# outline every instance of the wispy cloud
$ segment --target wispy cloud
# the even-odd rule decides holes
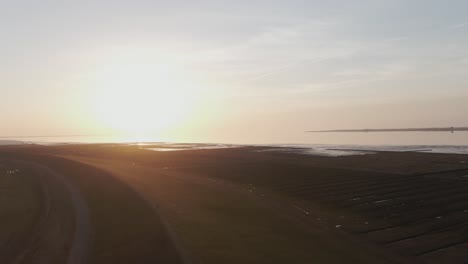
[[[458,29],[466,27],[468,27],[468,22],[464,22],[464,23],[455,24],[448,27],[449,28],[454,29]]]

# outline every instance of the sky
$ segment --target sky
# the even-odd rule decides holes
[[[273,1],[190,1],[124,0],[102,1],[0,0],[0,136],[63,135],[129,135],[138,139],[202,142],[283,143],[310,141],[311,136],[303,131],[319,129],[460,126],[468,126],[468,10],[468,1],[397,0],[389,1],[370,0],[364,1]]]

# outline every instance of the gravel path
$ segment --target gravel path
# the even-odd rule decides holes
[[[69,194],[74,207],[75,222],[73,234],[73,239],[71,242],[71,246],[68,258],[66,264],[82,264],[86,263],[90,246],[90,222],[89,211],[86,203],[78,188],[66,177],[58,173],[43,165],[35,163],[27,163],[43,171],[52,178],[64,186]]]

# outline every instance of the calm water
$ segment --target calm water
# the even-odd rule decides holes
[[[266,137],[238,139],[220,138],[208,140],[199,138],[191,140],[184,140],[182,142],[238,144],[316,144],[359,145],[456,145],[468,145],[468,132],[457,132],[453,133],[447,132],[402,132],[348,133],[315,133],[293,132],[287,135],[278,135],[274,137]],[[138,142],[181,142],[165,138],[154,138],[150,137],[140,138],[136,138],[120,136],[76,136],[72,137],[52,137],[30,138],[18,138],[17,140],[23,141],[48,143],[49,142],[92,143],[115,143]]]
[[[199,141],[196,143],[207,143],[209,144],[202,144],[160,143],[170,141],[153,138],[138,139],[129,137],[91,136],[76,137],[24,138],[15,139],[24,142],[37,143],[45,145],[62,143],[137,143],[142,148],[157,151],[183,151],[199,149],[213,149],[231,147],[236,147],[236,144],[247,145],[265,145],[275,147],[267,151],[275,151],[297,153],[313,155],[338,156],[351,155],[364,155],[373,154],[373,151],[418,151],[440,153],[447,153],[468,154],[468,132],[453,133],[445,132],[433,132],[429,133],[419,132],[394,132],[392,133],[382,132],[376,133],[303,133],[295,135],[289,142],[282,138],[270,140],[260,140],[256,142],[230,141],[226,141],[221,144],[217,144]],[[161,142],[157,144],[144,144],[141,142]]]
[[[300,132],[287,135],[280,135],[275,138],[262,138],[254,140],[238,140],[220,139],[211,141],[196,140],[184,142],[201,143],[246,144],[265,145],[274,145],[285,149],[289,148],[305,150],[309,150],[314,153],[329,153],[329,149],[340,148],[351,149],[398,150],[424,149],[427,151],[431,151],[454,153],[468,153],[468,132],[406,132],[346,133],[306,133]],[[172,140],[148,137],[144,138],[121,137],[115,136],[74,136],[76,137],[24,138],[18,138],[19,141],[45,144],[56,143],[121,143],[144,142],[176,142]],[[200,148],[216,148],[223,145],[201,145]],[[191,146],[190,148],[199,148]],[[174,150],[178,150],[177,146]],[[334,152],[339,154],[342,152]]]
[[[446,132],[379,132],[369,133],[361,132],[359,133],[307,133],[307,136],[300,138],[306,142],[304,143],[321,144],[347,144],[370,145],[468,145],[468,132],[458,132],[454,133]]]

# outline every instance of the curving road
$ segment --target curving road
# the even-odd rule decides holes
[[[66,177],[41,164],[30,162],[14,160],[14,162],[34,168],[38,175],[41,182],[41,187],[45,197],[43,212],[39,223],[36,224],[36,227],[28,246],[27,245],[13,263],[22,263],[32,261],[39,263],[57,263],[56,254],[50,254],[51,252],[63,250],[61,243],[68,242],[67,238],[71,237],[69,244],[69,252],[65,262],[68,264],[82,264],[86,263],[90,246],[90,219],[88,207],[78,188]],[[69,213],[63,211],[64,202],[60,200],[67,196],[73,206],[73,219],[70,219]],[[51,241],[50,234],[54,234],[60,238],[58,241]],[[65,230],[67,225],[73,226],[73,231],[69,233]],[[48,239],[48,243],[43,242]],[[72,224],[66,222],[74,222]]]
[[[40,165],[35,165],[38,166],[65,186],[69,194],[74,206],[75,216],[75,227],[73,239],[69,255],[67,260],[67,264],[79,264],[86,263],[90,241],[90,226],[89,213],[88,208],[84,199],[80,192],[67,178],[60,174],[54,171],[47,167]]]

